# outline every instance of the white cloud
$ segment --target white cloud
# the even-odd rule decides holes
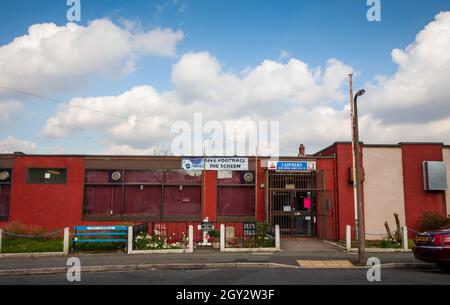
[[[61,108],[55,116],[49,118],[43,131],[45,135],[52,137],[62,137],[77,131],[93,131],[103,133],[107,141],[116,150],[132,151],[131,148],[147,151],[148,147],[156,145],[162,141],[171,139],[175,136],[169,132],[173,122],[180,120],[192,121],[194,112],[203,113],[205,121],[214,120],[283,120],[281,128],[292,130],[291,122],[297,125],[299,121],[292,116],[285,121],[284,115],[296,113],[300,116],[306,115],[296,109],[312,108],[317,115],[322,115],[322,111],[315,111],[316,107],[332,111],[327,105],[328,101],[343,101],[342,87],[351,68],[335,59],[329,60],[323,72],[318,68],[311,69],[304,62],[294,59],[285,64],[267,60],[242,75],[226,72],[220,63],[207,52],[185,54],[173,68],[173,78],[174,91],[160,93],[150,86],[136,87],[118,96],[87,98],[75,98],[70,103],[72,107]],[[97,111],[113,114],[119,114],[127,120],[101,114]],[[292,133],[290,140],[297,138],[297,134]],[[84,108],[96,109],[90,112]]]
[[[0,99],[0,120],[5,121],[10,119],[12,114],[13,114],[19,111],[22,107],[22,103],[18,101],[14,100],[9,100],[1,101]]]
[[[379,76],[376,82],[367,86],[367,95],[362,109],[365,113],[369,113],[375,119],[379,119],[384,123],[390,125],[420,123],[426,124],[435,120],[442,120],[449,117],[450,113],[450,23],[450,12],[445,12],[437,15],[435,20],[426,26],[416,37],[415,41],[404,50],[396,49],[392,50],[392,60],[399,66],[394,76]]]
[[[288,59],[292,57],[291,56],[289,52],[285,50],[283,50],[280,52],[279,59],[281,61],[283,61]]]
[[[299,143],[306,143],[309,152],[313,152],[335,141],[350,139],[350,124],[347,101],[347,76],[353,69],[337,59],[329,59],[324,67],[311,67],[296,58],[284,63],[267,60],[252,68],[248,68],[242,73],[231,73],[218,60],[206,52],[184,54],[173,68],[172,75],[173,90],[169,92],[158,92],[150,86],[136,87],[118,96],[74,99],[70,103],[124,116],[128,120],[123,120],[74,107],[61,109],[47,121],[44,133],[49,136],[61,137],[80,131],[101,132],[113,151],[133,153],[148,153],[152,147],[173,138],[168,127],[177,120],[192,121],[194,112],[202,112],[205,120],[280,120],[282,154],[294,153]],[[360,119],[361,139],[368,143],[388,143],[404,141],[450,141],[450,55],[450,12],[440,14],[418,34],[414,42],[404,50],[393,50],[392,57],[398,68],[393,76],[379,76],[366,86],[367,94],[360,99]]]
[[[37,148],[36,144],[28,141],[23,140],[10,136],[5,139],[1,141],[0,142],[0,153],[9,153],[18,152],[31,153],[35,152]]]
[[[183,32],[169,29],[155,29],[148,32],[138,31],[128,28],[121,28],[107,19],[99,19],[93,21],[86,27],[71,23],[64,26],[58,26],[52,23],[42,24],[36,24],[30,27],[27,35],[18,37],[8,44],[0,46],[0,84],[15,88],[24,89],[41,93],[51,90],[72,90],[99,75],[107,76],[127,74],[134,70],[136,62],[141,56],[174,56],[176,47],[183,37]]]

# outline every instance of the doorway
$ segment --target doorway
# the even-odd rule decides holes
[[[280,225],[280,232],[282,237],[316,237],[316,201],[315,176],[315,172],[299,172],[291,173],[269,172],[269,188],[268,192],[269,206],[269,213],[268,217],[271,225]]]
[[[315,200],[312,195],[312,192],[296,191],[270,191],[271,195],[271,210],[270,208],[271,219],[270,223],[273,225],[279,225],[281,234],[284,237],[311,237],[315,236],[314,223],[315,218],[314,211]]]

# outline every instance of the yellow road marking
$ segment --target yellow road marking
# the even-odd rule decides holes
[[[353,268],[355,267],[350,261],[346,260],[297,260],[297,262],[301,268],[318,269],[340,269]]]

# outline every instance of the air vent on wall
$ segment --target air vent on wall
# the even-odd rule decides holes
[[[423,161],[423,169],[424,191],[446,191],[448,187],[447,182],[447,168],[445,162],[437,161]]]
[[[109,176],[110,178],[110,182],[113,183],[118,183],[122,182],[122,172],[117,170],[112,170],[114,171],[111,171]]]
[[[241,182],[243,184],[254,184],[255,182],[255,172],[249,171],[242,173]]]
[[[0,169],[0,182],[6,183],[4,182],[10,182],[11,178],[11,170],[7,169]]]

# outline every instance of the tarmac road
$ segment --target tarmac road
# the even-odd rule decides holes
[[[381,283],[372,283],[368,282],[365,269],[226,269],[222,270],[192,270],[188,271],[176,270],[158,270],[126,272],[92,273],[81,274],[81,285],[106,285],[113,284],[136,285],[257,285],[371,285],[375,284],[382,285],[450,285],[450,274],[436,269],[425,270],[403,269],[381,269]],[[4,277],[0,278],[0,285],[38,285],[42,284],[73,285],[67,281],[65,274],[40,276]]]

